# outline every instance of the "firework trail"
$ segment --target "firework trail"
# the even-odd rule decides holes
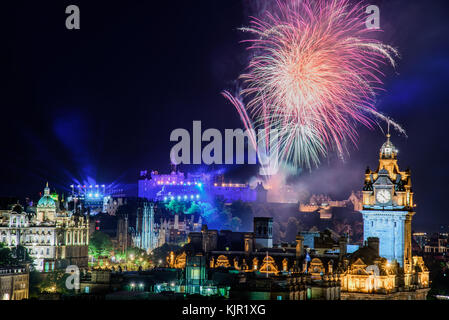
[[[253,54],[246,72],[240,76],[243,88],[235,97],[226,91],[222,93],[236,108],[247,129],[263,129],[263,133],[275,129],[279,135],[279,142],[275,145],[280,163],[286,163],[298,167],[318,165],[321,157],[326,156],[330,150],[336,150],[340,156],[346,151],[347,141],[356,144],[357,132],[355,127],[359,124],[372,128],[377,119],[387,121],[402,133],[402,127],[375,110],[375,95],[382,85],[380,66],[389,64],[395,67],[395,59],[399,55],[395,49],[380,42],[371,36],[380,30],[367,29],[365,7],[364,3],[350,4],[348,0],[291,0],[276,2],[275,9],[265,12],[261,18],[252,18],[249,27],[241,28],[244,32],[251,34],[253,38],[243,41],[249,44],[248,50]]]

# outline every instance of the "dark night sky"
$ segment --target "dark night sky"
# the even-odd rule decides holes
[[[38,194],[46,180],[61,191],[75,181],[118,182],[127,183],[136,182],[139,170],[150,169],[165,171],[169,169],[170,132],[176,128],[191,128],[193,120],[202,120],[203,127],[221,129],[242,127],[238,115],[220,94],[220,90],[233,88],[235,80],[245,67],[248,57],[244,44],[238,43],[244,36],[236,29],[247,23],[247,0],[157,1],[112,1],[17,1],[2,4],[5,25],[2,29],[2,75],[5,81],[0,99],[2,108],[0,172],[0,195],[24,196]],[[386,70],[385,91],[379,96],[378,109],[391,116],[406,128],[408,139],[393,134],[393,141],[400,150],[399,163],[401,168],[411,166],[418,209],[414,221],[415,229],[435,229],[441,225],[449,226],[445,201],[449,177],[448,158],[448,131],[449,25],[447,1],[373,0],[369,4],[379,4],[381,11],[382,40],[400,50],[402,56],[396,71]],[[320,168],[298,178],[310,183],[311,192],[327,192],[336,197],[347,197],[350,190],[360,190],[366,165],[376,166],[379,149],[384,139],[380,131],[361,129],[358,147],[350,149],[350,157],[343,163],[336,160],[324,161]],[[81,9],[81,30],[70,31],[65,28],[65,6],[76,3]]]

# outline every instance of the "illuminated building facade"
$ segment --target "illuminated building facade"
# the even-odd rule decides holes
[[[413,235],[413,240],[414,244],[412,252],[422,254],[426,256],[431,256],[438,257],[442,260],[446,260],[448,258],[449,248],[449,234],[445,232],[435,233],[428,234],[423,232],[414,232]]]
[[[29,270],[25,267],[8,267],[2,266],[0,269],[0,300],[20,300],[29,298]]]
[[[149,252],[158,246],[156,232],[154,222],[154,204],[149,202],[144,202],[142,210],[138,210],[136,220],[136,233],[134,241],[136,247],[140,248]]]
[[[135,246],[145,250],[150,251],[165,244],[181,245],[187,242],[187,237],[190,232],[200,231],[202,224],[202,218],[200,214],[164,214],[160,212],[155,216],[155,204],[146,200],[141,200],[142,204],[137,211],[135,227],[132,231],[132,240]]]
[[[267,192],[261,184],[258,184],[256,188],[252,189],[249,184],[225,183],[216,177],[209,174],[187,174],[187,176],[183,173],[178,171],[174,171],[170,174],[160,174],[156,171],[149,172],[147,171],[142,171],[138,184],[138,196],[153,201],[169,201],[173,200],[184,201],[210,201],[216,198],[221,198],[227,203],[235,201],[254,202],[267,202]]]
[[[376,171],[366,170],[363,191],[363,204],[364,236],[365,246],[350,255],[343,254],[340,262],[344,271],[342,275],[342,299],[390,299],[421,300],[425,299],[429,290],[429,272],[424,263],[422,257],[412,256],[411,239],[411,223],[415,207],[411,185],[411,175],[410,170],[400,171],[397,162],[398,151],[391,142],[389,133],[387,139],[380,149],[379,165]]]
[[[273,246],[273,232],[272,228],[273,222],[273,218],[254,218],[254,224],[255,242],[254,244],[256,248],[269,248]]]
[[[220,292],[217,287],[221,282],[213,279],[215,274],[219,274],[219,278],[227,277],[230,298],[238,299],[311,300],[309,299],[336,300],[340,299],[340,278],[332,266],[339,255],[323,255],[319,258],[310,261],[310,257],[304,249],[304,238],[298,235],[296,244],[273,247],[271,226],[273,218],[254,218],[254,232],[240,232],[209,230],[205,225],[200,232],[192,232],[188,235],[189,241],[183,248],[183,252],[177,254],[171,253],[167,260],[169,267],[183,269],[188,280],[184,282],[186,288],[181,288],[182,292],[193,292],[205,295],[209,292]],[[204,265],[205,261],[206,272],[199,267]],[[195,285],[191,289],[189,283]]]
[[[177,254],[171,253],[167,259],[168,267],[182,269],[187,273],[187,266],[198,266],[196,273],[191,273],[194,268],[189,269],[189,282],[185,282],[181,292],[189,292],[207,295],[206,287],[212,290],[214,282],[205,275],[217,272],[229,272],[228,277],[233,278],[236,273],[238,278],[230,286],[230,297],[238,299],[323,300],[363,300],[367,299],[384,300],[425,300],[429,289],[429,273],[421,257],[413,257],[413,273],[405,274],[399,264],[391,264],[384,258],[379,256],[379,238],[369,238],[366,245],[352,253],[348,253],[349,246],[345,237],[341,237],[336,251],[333,244],[329,250],[310,250],[304,246],[304,237],[298,234],[295,245],[287,244],[281,246],[256,248],[256,232],[238,232],[209,230],[204,225],[202,231],[189,233],[189,243],[184,246],[183,251]],[[206,261],[206,272],[202,272],[202,265],[197,261]],[[187,283],[194,284],[194,288],[188,288]],[[315,246],[320,242],[317,236]]]
[[[413,193],[411,185],[411,175],[410,170],[400,171],[397,162],[397,155],[398,151],[390,141],[390,136],[388,135],[387,140],[380,149],[379,165],[376,171],[372,171],[368,168],[365,174],[365,184],[363,190],[363,208],[362,213],[364,221],[364,238],[365,242],[369,237],[378,237],[380,240],[380,246],[379,251],[381,256],[386,258],[390,262],[397,261],[401,267],[409,270],[412,263],[411,236],[411,224],[415,206],[413,199]]]
[[[80,268],[86,268],[88,260],[88,242],[89,220],[87,216],[83,215],[76,209],[69,211],[66,203],[55,194],[50,194],[50,189],[47,185],[44,190],[44,194],[38,202],[34,212],[27,212],[18,204],[13,206],[12,209],[0,212],[0,242],[5,243],[9,247],[14,247],[18,245],[23,245],[34,260],[34,266],[36,270],[45,272],[64,268],[69,265],[76,265]]]
[[[186,243],[189,232],[197,232],[201,230],[202,224],[202,219],[201,215],[197,214],[185,215],[187,214],[177,214],[167,217],[161,217],[159,221],[155,225],[157,240],[157,247],[161,246],[164,244],[169,244],[180,245]]]
[[[299,211],[308,213],[315,212],[319,213],[321,219],[327,220],[332,218],[333,214],[333,208],[345,208],[349,207],[358,213],[362,208],[362,193],[360,192],[356,193],[352,192],[348,199],[340,201],[332,200],[329,196],[321,194],[322,195],[312,195],[309,200],[309,203],[301,203],[299,207]]]

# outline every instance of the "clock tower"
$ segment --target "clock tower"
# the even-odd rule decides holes
[[[400,171],[397,162],[397,157],[398,151],[390,141],[390,134],[387,134],[387,141],[381,146],[379,157],[379,166],[374,172],[368,168],[365,173],[365,181],[363,191],[363,208],[362,212],[364,223],[364,241],[373,236],[379,238],[379,255],[387,259],[391,262],[395,260],[406,270],[410,269],[412,263],[411,240],[411,224],[415,205],[413,201],[413,194],[411,186],[411,174],[410,170]]]

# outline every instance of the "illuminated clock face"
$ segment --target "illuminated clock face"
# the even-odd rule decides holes
[[[383,204],[388,203],[391,199],[391,193],[390,191],[385,189],[380,189],[382,190],[377,191],[376,198],[378,202]]]

